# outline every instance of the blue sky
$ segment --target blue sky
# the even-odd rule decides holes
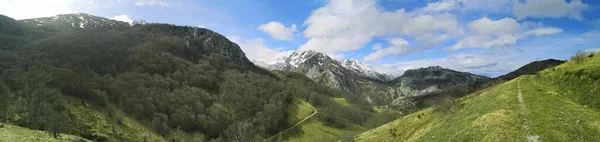
[[[594,0],[409,0],[101,0],[0,0],[0,13],[18,19],[23,19],[50,16],[67,13],[86,13],[126,21],[141,19],[152,22],[205,27],[220,33],[239,44],[251,60],[273,63],[295,51],[316,50],[327,54],[337,59],[356,59],[372,66],[376,69],[389,74],[400,75],[407,69],[438,65],[447,68],[495,77],[504,74],[532,61],[552,58],[565,60],[579,50],[598,50],[600,46],[600,1]]]

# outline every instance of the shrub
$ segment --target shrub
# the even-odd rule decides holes
[[[445,97],[441,97],[434,101],[433,107],[435,111],[447,113],[445,112],[451,112],[454,107],[455,107],[456,101],[453,97],[449,96],[443,96]]]
[[[581,63],[585,61],[586,57],[593,56],[593,53],[587,51],[583,51],[582,50],[578,51],[575,55],[571,57],[571,61],[575,62],[577,64]]]

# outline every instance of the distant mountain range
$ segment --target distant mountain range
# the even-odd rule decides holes
[[[399,105],[402,98],[420,95],[429,92],[436,91],[464,83],[490,79],[488,77],[446,69],[438,66],[418,69],[408,70],[401,76],[395,77],[384,73],[378,72],[371,66],[361,63],[355,59],[335,60],[323,53],[310,50],[302,52],[294,52],[289,56],[281,59],[277,62],[270,64],[258,61],[253,61],[257,65],[272,70],[295,72],[304,74],[315,81],[337,89],[350,92],[364,97],[373,104],[381,106],[388,106]]]

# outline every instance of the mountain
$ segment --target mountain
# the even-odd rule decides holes
[[[456,100],[440,100],[433,107],[416,112],[380,127],[370,130],[355,137],[356,141],[465,141],[600,141],[600,111],[600,100],[598,96],[600,80],[600,56],[592,55],[579,57],[578,61],[572,61],[546,69],[534,75],[524,75],[503,83],[482,90]]]
[[[504,75],[498,77],[495,79],[511,80],[518,77],[522,75],[533,75],[542,70],[563,64],[565,61],[558,60],[554,59],[546,59],[548,60],[536,61],[525,65],[516,70]]]
[[[83,13],[76,14],[63,14],[55,16],[49,17],[20,20],[18,21],[24,24],[32,26],[37,26],[37,27],[60,31],[72,31],[77,30],[94,28],[111,29],[121,28],[131,26],[128,23],[114,20],[102,17],[95,16]]]
[[[395,106],[405,110],[417,110],[420,108],[425,108],[433,106],[436,101],[441,99],[448,98],[459,98],[475,92],[512,79],[525,75],[534,75],[539,72],[543,70],[557,66],[564,63],[566,61],[562,61],[553,59],[549,59],[541,61],[536,61],[525,65],[514,71],[498,77],[497,78],[472,81],[460,84],[455,84],[454,86],[441,89],[437,91],[433,91],[422,94],[424,95],[407,97],[399,101],[404,102],[411,102],[412,105],[405,105]]]
[[[87,14],[65,14],[52,17],[18,20],[0,15],[0,99],[0,121],[10,127],[14,125],[34,130],[42,130],[56,138],[65,134],[77,136],[94,141],[258,141],[273,137],[282,140],[294,138],[310,139],[314,132],[336,131],[336,134],[327,134],[325,141],[332,141],[345,136],[363,132],[367,126],[373,127],[397,118],[397,113],[375,108],[363,98],[315,82],[302,74],[291,72],[271,72],[256,66],[248,60],[241,48],[220,34],[204,28],[151,23],[130,25],[126,23]],[[20,139],[20,129],[0,129],[0,131]],[[7,139],[0,135],[0,141]],[[305,130],[298,130],[301,125]]]
[[[391,81],[391,83],[397,86],[408,86],[415,89],[424,90],[441,90],[439,89],[455,86],[462,83],[469,82],[473,82],[481,80],[486,80],[491,78],[485,76],[477,75],[465,72],[460,72],[443,68],[439,66],[434,66],[430,67],[411,70],[407,70],[403,75]]]
[[[348,59],[340,61],[332,58],[322,53],[311,50],[307,51],[301,52],[293,52],[290,56],[279,59],[277,62],[270,64],[258,61],[254,61],[258,65],[271,70],[289,71],[298,68],[299,65],[303,64],[307,61],[316,56],[316,63],[320,66],[326,65],[340,67],[349,72],[358,76],[367,77],[384,81],[390,80],[393,76],[384,73],[378,72],[372,67],[365,64],[361,63],[357,60],[353,59]],[[305,66],[310,66],[309,64]],[[329,63],[331,64],[324,64]]]
[[[325,54],[311,50],[302,52],[294,52],[288,57],[280,59],[279,62],[272,64],[256,61],[254,63],[268,69],[301,73],[315,81],[343,91],[353,92],[355,95],[363,97],[372,104],[379,106],[394,107],[403,105],[402,98],[417,96],[430,92],[452,87],[459,84],[484,80],[488,80],[488,77],[450,70],[439,67],[432,67],[408,70],[403,75],[392,80],[390,76],[376,71],[371,67],[352,59],[340,61],[333,59]]]

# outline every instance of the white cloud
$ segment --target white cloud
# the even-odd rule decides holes
[[[414,49],[423,49],[431,47],[442,41],[462,34],[462,29],[459,25],[455,15],[448,13],[439,13],[439,11],[450,7],[445,4],[433,4],[426,10],[417,9],[408,13],[403,9],[391,11],[382,9],[376,4],[377,0],[332,0],[323,7],[316,9],[312,14],[303,24],[308,27],[302,34],[309,39],[306,43],[300,46],[299,50],[313,50],[323,52],[329,55],[356,50],[361,48],[374,37],[387,37],[391,38],[401,36],[406,36],[411,37],[420,45]],[[434,13],[427,13],[421,11],[429,11]]]
[[[483,18],[469,22],[468,26],[470,33],[470,35],[458,41],[455,45],[451,47],[452,50],[456,50],[464,48],[486,48],[503,47],[512,45],[516,44],[518,40],[526,37],[531,35],[537,36],[555,34],[563,31],[562,29],[551,27],[543,27],[541,23],[537,23],[527,22],[519,23],[515,20],[511,18],[505,18],[497,20],[492,20],[484,16]]]
[[[538,35],[536,36],[545,35],[549,35],[559,33],[563,31],[563,30],[559,28],[555,28],[549,27],[551,28],[540,28],[529,31],[525,34],[530,35]]]
[[[486,17],[483,17],[483,18],[476,20],[473,21],[468,24],[469,29],[477,34],[486,35],[494,34],[495,35],[511,34],[515,33],[519,31],[520,25],[517,21],[511,18],[505,18],[497,20],[492,20]]]
[[[597,46],[600,42],[597,35],[590,37],[584,34],[579,36],[567,35],[557,35],[557,37],[540,37],[525,41],[511,48],[501,49],[480,50],[467,53],[461,53],[455,52],[451,53],[445,57],[437,58],[431,58],[420,60],[399,61],[387,64],[373,65],[378,70],[390,74],[397,75],[401,75],[405,70],[431,66],[440,66],[459,71],[468,72],[495,77],[515,70],[524,65],[537,60],[552,59],[567,60],[579,50],[591,51],[598,50]]]
[[[517,19],[523,19],[528,17],[541,18],[548,17],[552,18],[556,18],[567,17],[579,20],[583,18],[582,15],[582,11],[587,9],[588,5],[581,2],[581,0],[571,0],[569,3],[565,0],[526,0],[525,3],[516,2],[513,8],[513,12]]]
[[[135,5],[140,6],[156,6],[165,7],[169,7],[169,3],[166,2],[162,0],[136,0]]]
[[[415,69],[432,66],[440,66],[446,68],[460,71],[471,72],[481,74],[497,74],[506,72],[507,65],[510,68],[508,69],[517,67],[509,66],[512,64],[502,64],[502,66],[492,58],[488,56],[481,55],[475,54],[451,54],[446,57],[442,58],[435,59],[415,60],[397,63],[398,64],[388,64],[374,67],[379,71],[395,75],[400,75],[407,70],[411,69]]]
[[[115,17],[109,18],[114,20],[126,22],[130,24],[134,21],[130,19],[128,15],[119,15],[117,16],[113,16]]]
[[[397,55],[402,53],[408,50],[409,42],[401,38],[391,38],[393,39],[388,39],[388,42],[392,45],[389,47],[385,48],[381,48],[381,44],[379,44],[379,49],[375,49],[375,51],[364,57],[363,61],[371,61],[380,59],[386,56],[393,55]]]
[[[0,0],[0,14],[8,16],[18,20],[22,19],[26,19],[44,17],[54,16],[59,14],[63,14],[76,13],[69,5],[73,0],[41,0],[43,1],[37,0]]]
[[[460,4],[459,1],[453,0],[441,0],[437,2],[428,3],[426,7],[422,8],[423,12],[429,13],[444,12],[445,12],[453,10],[458,9],[460,8]]]
[[[511,7],[510,8],[510,4],[514,1],[510,0],[458,0],[461,4],[462,8],[466,10],[475,10],[493,12],[500,12],[509,11]]]
[[[589,48],[591,49],[586,49],[583,51],[588,52],[592,52],[597,53],[595,52],[600,52],[600,48]]]
[[[292,39],[293,33],[297,31],[297,28],[295,24],[291,24],[293,25],[290,27],[286,27],[282,24],[276,21],[271,21],[271,22],[264,24],[260,25],[257,29],[269,34],[273,39],[280,40],[286,40],[288,41]]]
[[[295,51],[290,50],[272,49],[268,47],[267,46],[261,38],[257,38],[246,40],[248,39],[243,39],[237,36],[231,36],[226,38],[238,44],[249,59],[253,61],[260,61],[268,64],[272,64],[276,62],[280,58],[289,56],[290,54],[294,52]]]

